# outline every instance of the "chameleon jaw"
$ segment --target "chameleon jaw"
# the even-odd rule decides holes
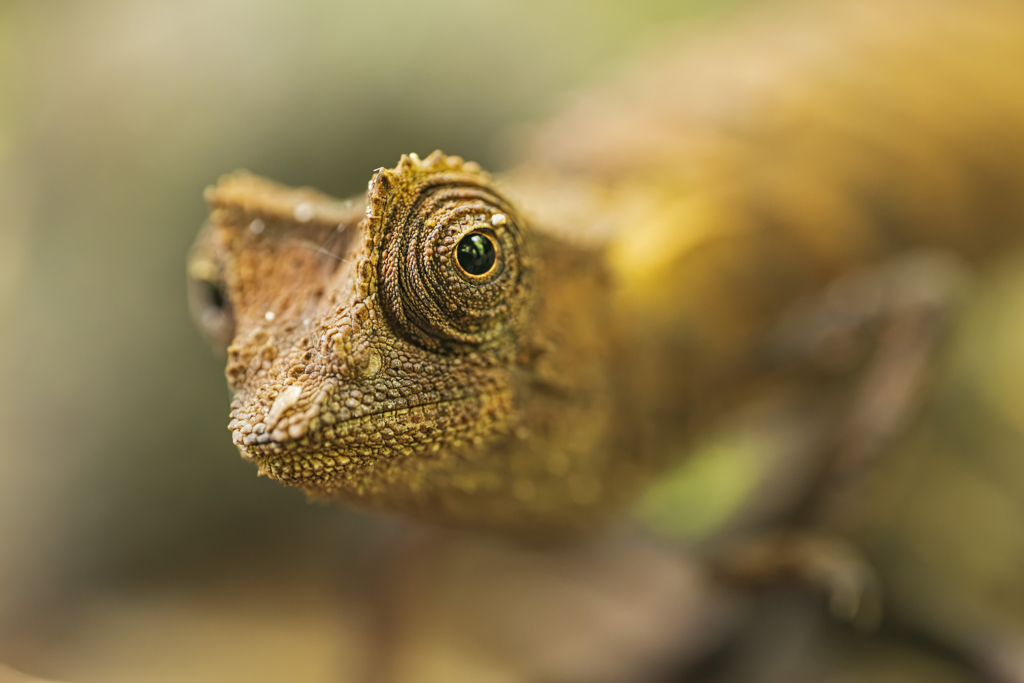
[[[383,485],[384,471],[388,466],[412,457],[435,458],[437,453],[485,443],[489,432],[495,433],[502,416],[508,413],[511,402],[510,393],[463,396],[401,408],[379,411],[328,424],[324,420],[299,438],[280,442],[269,438],[264,443],[238,444],[242,456],[257,463],[261,474],[287,485],[300,487],[311,493],[330,495],[343,491],[359,495],[365,490]]]

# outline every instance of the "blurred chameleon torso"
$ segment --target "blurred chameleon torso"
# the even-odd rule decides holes
[[[824,378],[809,365],[767,363],[764,352],[786,312],[843,274],[917,247],[945,247],[972,261],[999,250],[1020,235],[1024,206],[1024,14],[1014,4],[847,3],[800,13],[777,24],[761,21],[662,55],[624,81],[590,98],[538,132],[518,168],[495,178],[457,157],[410,155],[371,176],[367,195],[340,202],[308,189],[290,190],[246,173],[225,176],[207,195],[213,214],[194,247],[189,269],[200,326],[227,352],[233,440],[262,473],[312,494],[460,525],[506,528],[585,525],[610,516],[683,458],[694,440],[741,403],[775,392],[820,392],[825,402],[840,396],[865,357],[854,353]]]

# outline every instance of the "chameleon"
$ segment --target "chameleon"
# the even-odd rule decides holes
[[[1013,3],[979,2],[817,4],[770,22],[760,17],[701,40],[668,46],[620,80],[584,98],[522,142],[519,164],[496,176],[457,156],[408,154],[369,175],[367,192],[341,201],[308,188],[291,189],[244,171],[226,175],[205,193],[211,215],[192,248],[188,268],[192,306],[200,328],[227,359],[232,441],[260,473],[316,497],[454,526],[528,534],[590,527],[613,519],[689,454],[699,438],[740,407],[766,396],[800,394],[821,405],[846,405],[869,352],[861,349],[823,369],[813,354],[780,363],[770,349],[792,307],[820,295],[838,279],[918,249],[949,250],[968,263],[983,263],[1019,241],[1024,209],[1024,11]]]

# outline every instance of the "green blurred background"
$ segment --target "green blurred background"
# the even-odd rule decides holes
[[[205,215],[201,189],[225,172],[242,167],[289,184],[307,184],[341,196],[361,191],[373,168],[394,163],[402,152],[444,150],[499,170],[514,161],[518,137],[588,84],[598,83],[682,25],[694,29],[755,0],[634,0],[363,2],[228,0],[47,2],[9,1],[0,4],[0,662],[50,677],[80,681],[346,680],[362,655],[345,638],[361,630],[365,614],[326,607],[347,605],[362,557],[388,527],[336,506],[309,505],[300,494],[258,478],[230,443],[222,365],[205,346],[188,317],[184,291],[184,256]],[[963,548],[936,582],[986,578],[982,591],[997,605],[1021,582],[1024,564],[1024,457],[1024,269],[1011,260],[978,283],[978,293],[953,344],[931,421],[911,436],[895,482],[922,481],[934,471],[963,484],[966,497],[881,491],[879,512],[864,521],[878,547],[897,542],[892,519],[904,520],[920,551],[893,571],[918,584],[914,567]]]

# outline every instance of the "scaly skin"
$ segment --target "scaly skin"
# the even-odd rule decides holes
[[[527,231],[513,209],[475,165],[437,153],[422,161],[405,156],[395,170],[379,170],[371,181],[367,201],[353,202],[351,211],[315,193],[289,191],[249,175],[230,175],[208,194],[214,215],[191,269],[222,273],[237,329],[228,351],[228,378],[234,393],[231,428],[243,454],[259,463],[262,472],[318,496],[339,496],[365,506],[405,509],[429,518],[513,526],[535,523],[536,515],[572,523],[608,503],[597,474],[606,466],[609,435],[596,425],[609,424],[606,316],[606,278],[594,250],[573,248]],[[475,278],[460,270],[452,250],[464,234],[483,231],[494,238],[499,250],[493,274]]]
[[[538,135],[527,163],[496,180],[455,156],[403,157],[396,168],[375,172],[366,196],[341,203],[308,190],[289,190],[247,174],[228,175],[208,193],[212,219],[198,240],[189,269],[194,281],[221,287],[234,324],[208,291],[203,325],[227,350],[234,441],[264,474],[310,493],[455,524],[513,529],[584,525],[607,517],[685,455],[687,445],[722,414],[753,395],[819,386],[822,378],[771,367],[759,354],[783,312],[845,271],[921,245],[951,248],[975,260],[1017,239],[1024,214],[1024,30],[1024,15],[1014,4],[906,3],[897,6],[857,3],[799,16],[812,43],[793,41],[789,23],[743,28],[696,51],[669,54],[618,89],[557,120]],[[460,269],[452,249],[471,231],[489,234],[499,255],[494,273],[476,279]]]

